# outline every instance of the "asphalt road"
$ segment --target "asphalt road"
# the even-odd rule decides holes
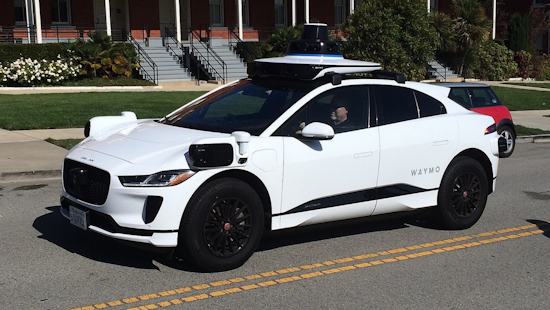
[[[519,144],[512,158],[501,161],[496,192],[490,196],[487,207],[480,221],[471,229],[460,231],[444,231],[425,221],[425,214],[405,214],[356,220],[279,232],[264,237],[259,249],[243,267],[229,272],[205,274],[194,271],[183,263],[169,261],[161,256],[126,247],[106,238],[71,226],[59,213],[60,181],[0,185],[0,309],[272,309],[547,309],[550,285],[550,144]]]

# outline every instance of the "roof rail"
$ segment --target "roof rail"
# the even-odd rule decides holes
[[[403,84],[406,80],[403,74],[395,72],[388,71],[382,70],[376,70],[371,72],[371,73],[374,78],[387,79],[395,80],[397,82]]]

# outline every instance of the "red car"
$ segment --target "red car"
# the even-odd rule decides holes
[[[466,108],[475,112],[493,117],[497,128],[497,132],[506,139],[507,145],[507,150],[500,155],[501,158],[508,158],[513,152],[515,147],[516,129],[511,115],[506,106],[504,106],[489,85],[478,83],[469,83],[459,82],[457,83],[437,83],[437,85],[452,88],[448,97]]]

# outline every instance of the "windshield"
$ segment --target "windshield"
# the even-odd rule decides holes
[[[168,116],[160,122],[167,124],[187,128],[225,133],[230,133],[236,131],[245,131],[257,136],[261,134],[270,124],[292,105],[307,93],[303,84],[285,83],[269,81],[253,81],[249,79],[242,80],[231,86],[221,89],[190,105]]]

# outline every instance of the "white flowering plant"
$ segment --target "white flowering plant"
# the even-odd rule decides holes
[[[7,85],[32,86],[37,85],[58,85],[65,81],[73,79],[77,77],[82,68],[80,60],[75,57],[64,59],[59,54],[56,60],[39,60],[22,57],[6,65],[0,64],[0,85]]]

